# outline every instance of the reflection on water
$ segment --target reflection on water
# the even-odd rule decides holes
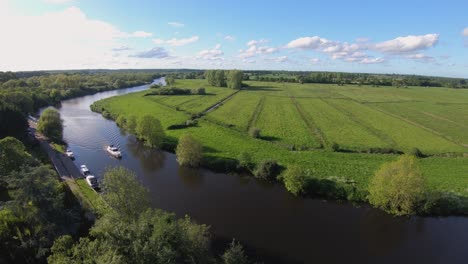
[[[147,85],[134,88],[106,92],[65,101],[59,109],[64,120],[64,138],[76,155],[75,164],[86,164],[97,177],[101,178],[105,168],[109,166],[124,166],[136,172],[141,182],[150,189],[153,206],[176,213],[179,217],[188,214],[198,222],[210,225],[213,232],[223,237],[234,238],[274,255],[279,255],[306,263],[341,263],[345,262],[378,263],[467,263],[468,255],[468,219],[460,217],[436,218],[397,218],[365,206],[358,208],[349,205],[312,199],[304,199],[295,197],[286,192],[282,186],[237,175],[215,173],[204,169],[179,168],[174,154],[149,149],[116,126],[114,122],[104,119],[98,114],[91,112],[89,107],[94,101],[108,97],[148,89]],[[109,156],[104,149],[107,144],[114,144],[123,151],[123,157],[120,161]]]

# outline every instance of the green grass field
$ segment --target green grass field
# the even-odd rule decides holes
[[[205,148],[205,157],[236,159],[243,152],[250,152],[255,162],[273,158],[286,167],[292,164],[297,164],[310,170],[313,178],[325,178],[336,177],[355,181],[358,188],[366,189],[370,178],[383,163],[397,159],[399,155],[363,153],[372,148],[392,148],[405,153],[415,147],[431,157],[421,159],[421,165],[430,187],[434,190],[459,192],[468,197],[468,134],[462,130],[468,126],[468,90],[461,90],[441,88],[408,88],[344,86],[317,84],[296,84],[247,81],[249,88],[236,93],[220,106],[199,119],[198,126],[175,130],[166,130],[167,135],[176,138],[185,133],[190,133],[200,140]],[[175,87],[184,88],[206,87],[208,95],[164,96],[143,96],[146,92],[137,93],[105,99],[96,103],[115,116],[152,114],[160,120],[164,127],[181,123],[190,118],[190,113],[199,113],[233,94],[233,90],[208,86],[204,80],[177,80]],[[261,128],[262,139],[250,138],[247,132],[250,127]],[[332,152],[328,147],[333,143],[338,143],[341,148],[352,153]],[[292,151],[290,146],[302,147],[300,151]],[[444,157],[447,153],[454,153],[452,158]]]

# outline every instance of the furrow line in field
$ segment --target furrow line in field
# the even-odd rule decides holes
[[[460,142],[455,141],[441,133],[433,129],[427,127],[411,120],[392,113],[386,111],[377,107],[369,107],[371,108],[382,113],[412,125],[425,130],[435,135],[443,138],[452,143],[465,147],[467,147],[466,145]]]
[[[324,134],[321,130],[316,124],[313,120],[313,118],[304,111],[299,103],[294,96],[290,96],[290,98],[295,107],[299,114],[302,120],[304,121],[313,137],[319,142],[322,148],[329,145],[325,135]]]
[[[383,141],[389,144],[393,147],[395,148],[397,147],[397,143],[388,135],[382,131],[375,128],[370,125],[366,124],[363,120],[357,117],[342,107],[336,104],[326,100],[321,99],[321,101],[322,101],[343,114],[349,118],[354,122],[361,126],[365,129],[370,133],[374,135]]]
[[[265,98],[265,96],[262,96],[258,102],[254,112],[253,112],[251,117],[250,118],[247,126],[246,131],[249,131],[251,127],[255,124],[258,118],[258,117],[263,109]]]

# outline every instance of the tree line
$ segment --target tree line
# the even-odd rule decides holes
[[[213,86],[222,87],[227,87],[233,89],[237,89],[237,90],[242,88],[243,72],[239,70],[206,70],[204,76],[207,81],[209,85]]]
[[[468,88],[468,80],[463,78],[455,78],[428,76],[392,74],[349,73],[343,72],[306,72],[272,71],[246,71],[244,78],[248,80],[282,82],[305,83],[322,83],[343,85],[346,84],[367,85],[380,86],[394,86],[399,87],[410,86],[433,87]]]

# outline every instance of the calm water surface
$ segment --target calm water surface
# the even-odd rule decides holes
[[[174,154],[146,149],[131,136],[125,134],[112,122],[91,111],[89,107],[94,101],[109,97],[147,89],[149,85],[132,88],[105,92],[64,101],[59,109],[64,120],[64,137],[75,154],[77,165],[86,164],[95,176],[101,177],[106,167],[122,165],[136,172],[141,182],[151,190],[153,206],[176,213],[179,217],[188,214],[199,223],[209,224],[216,235],[229,238],[234,238],[271,255],[279,255],[292,262],[310,263],[468,263],[468,218],[458,217],[436,218],[396,218],[366,206],[358,208],[349,205],[313,199],[298,199],[289,194],[279,185],[264,183],[248,177],[216,173],[203,169],[190,169],[179,167]],[[123,151],[123,157],[120,161],[110,157],[104,149],[107,144],[114,144]]]

